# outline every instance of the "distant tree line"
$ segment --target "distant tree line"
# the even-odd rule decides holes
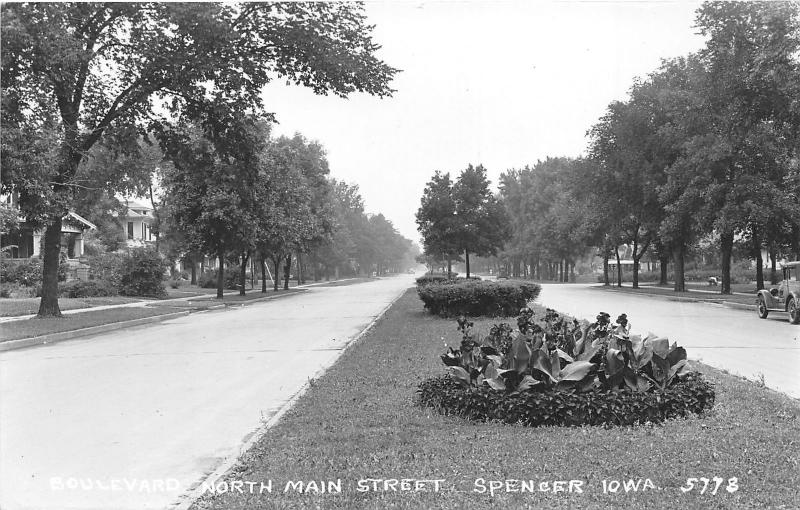
[[[722,293],[731,293],[731,261],[735,246],[756,262],[757,287],[764,288],[762,250],[767,252],[774,282],[776,259],[800,257],[800,29],[797,2],[707,2],[697,10],[696,27],[708,39],[700,52],[665,61],[649,77],[635,81],[626,100],[612,102],[603,116],[589,131],[589,154],[579,158],[549,158],[534,165],[506,171],[500,177],[500,198],[509,218],[510,237],[499,256],[510,263],[513,273],[566,281],[578,260],[593,252],[603,257],[607,285],[609,259],[620,267],[620,246],[627,246],[633,265],[633,287],[637,287],[641,262],[647,254],[661,263],[661,283],[667,283],[667,263],[673,263],[675,291],[685,291],[685,260],[701,241],[711,240],[717,247]],[[426,242],[426,255],[439,249]]]

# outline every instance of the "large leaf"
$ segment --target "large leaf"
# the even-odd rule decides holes
[[[577,358],[577,360],[582,361],[587,361],[591,359],[597,352],[600,348],[601,344],[602,343],[592,342],[588,343],[583,351]]]
[[[666,383],[669,377],[670,367],[668,361],[660,356],[654,353],[651,360],[652,373],[655,380],[658,383],[663,387]]]
[[[579,381],[586,377],[591,370],[596,365],[587,361],[576,361],[565,366],[559,373],[559,379],[563,381]]]
[[[465,386],[469,386],[470,382],[470,377],[468,372],[463,368],[459,366],[452,366],[448,368],[448,373],[461,384]]]
[[[675,365],[671,366],[669,372],[669,378],[670,380],[676,376],[677,374],[685,372],[686,367],[688,362],[686,359],[681,359],[683,360],[678,361]]]
[[[651,385],[650,381],[645,377],[641,375],[636,373],[630,369],[626,369],[624,374],[624,378],[626,385],[630,388],[635,391],[643,392],[648,390]]]
[[[515,370],[520,373],[525,372],[531,359],[531,349],[523,335],[517,335],[513,343],[511,352],[513,361],[512,365]]]
[[[620,372],[624,369],[625,365],[623,355],[619,350],[615,349],[609,348],[606,354],[606,375],[611,376]]]
[[[687,356],[685,349],[682,347],[674,347],[666,358],[672,367],[682,360],[686,360]]]
[[[498,366],[493,363],[489,363],[485,368],[483,374],[486,379],[491,379],[499,376],[498,370]]]
[[[522,392],[527,390],[537,385],[543,384],[543,382],[535,379],[530,375],[526,375],[519,384],[515,390],[515,392]]]
[[[553,383],[558,383],[558,376],[560,365],[559,359],[557,354],[549,355],[545,348],[536,350],[533,354],[533,368],[548,376]]]
[[[560,349],[556,349],[557,355],[558,353],[559,358],[567,362],[567,363],[571,363],[575,361],[571,356],[562,350]]]
[[[506,391],[506,385],[504,380],[500,376],[492,378],[487,378],[484,382],[491,388],[495,390],[502,391]]]
[[[661,359],[666,359],[670,351],[669,340],[666,338],[661,337],[659,338],[648,338],[648,343],[651,347],[654,354],[658,355]]]

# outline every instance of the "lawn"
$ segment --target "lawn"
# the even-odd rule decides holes
[[[241,483],[242,493],[235,489],[214,497],[208,494],[194,504],[194,510],[273,508],[446,508],[637,508],[660,509],[689,508],[795,508],[800,497],[800,405],[797,401],[698,363],[692,364],[716,385],[717,403],[709,415],[657,425],[614,428],[530,428],[492,423],[473,423],[413,405],[415,390],[421,380],[445,372],[439,357],[447,343],[456,346],[461,341],[454,322],[425,314],[414,290],[409,290],[359,342],[350,348],[326,374],[310,384],[310,390],[240,460],[224,481]],[[688,479],[721,477],[722,482],[714,495],[715,482],[704,490],[699,480],[690,491]],[[519,492],[523,483],[505,480],[534,481],[535,492]],[[613,481],[628,482],[639,487],[627,492]],[[498,320],[481,320],[475,324],[482,331]],[[260,484],[272,482],[272,492],[260,493]],[[443,480],[438,482],[394,481],[401,480]],[[325,485],[326,493],[317,493]]]
[[[50,318],[40,319],[36,318],[6,322],[0,324],[0,342],[25,338],[35,337],[47,334],[75,330],[117,322],[161,315],[181,311],[171,307],[137,307],[133,308],[118,308],[66,315],[62,318]]]
[[[76,309],[88,308],[97,306],[106,305],[123,304],[142,300],[145,298],[117,296],[111,297],[73,298],[59,298],[59,306],[62,311]],[[0,299],[0,317],[9,317],[34,314],[38,313],[40,298],[4,298]]]
[[[698,284],[694,285],[690,284],[686,284],[687,292],[675,292],[671,286],[666,286],[644,285],[637,289],[632,288],[629,284],[620,288],[612,285],[608,287],[602,286],[596,286],[592,288],[613,292],[627,292],[641,294],[662,296],[666,298],[672,298],[691,299],[702,301],[718,303],[724,302],[732,302],[741,304],[752,305],[755,311],[755,302],[756,296],[754,291],[749,295],[734,294],[728,295],[723,295],[718,292],[719,288],[704,286]],[[733,292],[744,292],[733,286]],[[698,292],[710,290],[717,291],[712,293],[706,292]]]

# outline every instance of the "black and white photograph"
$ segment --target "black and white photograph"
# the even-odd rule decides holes
[[[0,510],[515,509],[800,509],[800,2],[709,0],[385,0],[253,2],[0,2]]]

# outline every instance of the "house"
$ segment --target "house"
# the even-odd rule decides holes
[[[3,250],[6,260],[22,260],[41,256],[43,245],[44,229],[35,229],[21,220],[18,228],[2,236],[0,240],[0,246]],[[91,222],[74,212],[69,212],[62,218],[61,241],[62,250],[69,260],[79,260],[84,254],[83,233],[98,228]],[[16,207],[13,193],[2,198],[9,207]]]
[[[155,242],[155,236],[152,232],[152,226],[156,220],[153,207],[144,204],[133,200],[124,199],[121,201],[126,208],[126,212],[122,222],[127,241],[128,247],[142,247],[152,242]]]

